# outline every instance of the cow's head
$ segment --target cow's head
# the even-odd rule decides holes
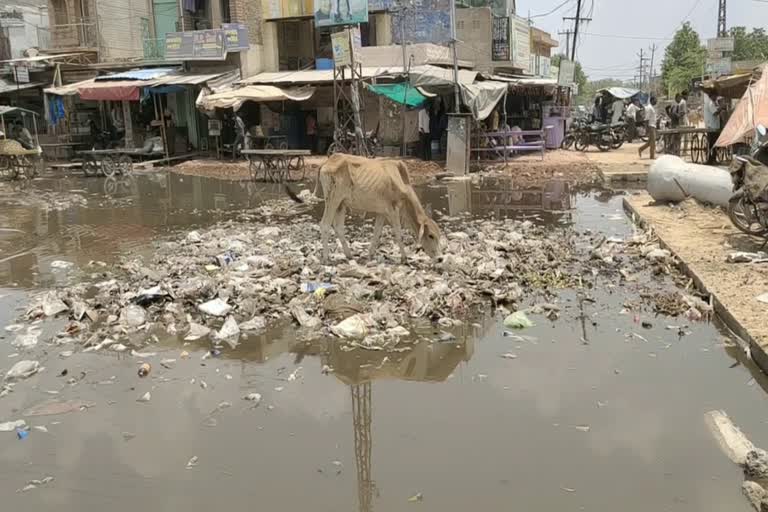
[[[425,215],[420,217],[418,221],[418,242],[429,256],[434,259],[441,256],[442,233],[439,227],[435,221]]]

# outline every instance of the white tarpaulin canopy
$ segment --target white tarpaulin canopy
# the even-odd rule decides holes
[[[635,89],[620,87],[609,87],[611,88],[602,89],[597,92],[606,92],[612,96],[618,99],[628,99],[634,96],[640,92],[639,90]]]
[[[416,66],[410,69],[409,74],[411,86],[420,87],[454,85],[454,80],[453,70],[430,65],[424,65],[420,66]],[[458,80],[460,84],[472,84],[475,80],[478,72],[465,70],[459,70],[458,75]]]
[[[289,88],[283,88],[267,85],[250,85],[239,88],[225,91],[205,96],[198,97],[197,106],[205,110],[212,110],[215,108],[232,108],[238,111],[245,101],[263,102],[282,101],[286,100],[295,101],[305,101],[311,98],[315,91],[315,88],[309,86]]]
[[[471,111],[475,120],[484,120],[490,115],[507,90],[510,84],[505,82],[489,81],[483,81],[472,84],[467,84],[461,83],[460,86],[462,101]]]

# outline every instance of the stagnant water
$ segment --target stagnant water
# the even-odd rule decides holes
[[[421,343],[408,353],[341,351],[333,341],[296,342],[290,327],[247,339],[237,350],[202,361],[203,345],[180,347],[161,341],[150,378],[138,379],[135,358],[90,353],[59,358],[62,348],[40,344],[33,355],[47,368],[0,400],[0,422],[23,417],[22,410],[49,399],[80,399],[94,404],[85,411],[27,418],[29,424],[48,428],[19,441],[14,432],[0,432],[0,493],[4,510],[151,511],[267,509],[296,511],[387,510],[461,511],[487,509],[621,511],[750,511],[740,489],[742,474],[720,451],[703,422],[704,412],[723,408],[757,445],[768,446],[766,380],[734,349],[724,348],[725,334],[712,324],[697,324],[682,338],[664,327],[684,321],[642,314],[654,327],[642,330],[633,315],[621,314],[623,302],[638,298],[631,292],[603,282],[593,293],[596,303],[581,303],[573,291],[562,292],[563,316],[553,323],[540,317],[522,340],[505,337],[499,318],[457,331],[456,343]],[[160,173],[121,182],[76,178],[44,178],[23,186],[0,183],[0,326],[14,322],[30,293],[69,282],[79,271],[50,268],[54,260],[69,260],[84,269],[90,260],[113,262],[123,253],[150,251],[150,241],[167,234],[205,226],[281,193],[276,187]],[[420,189],[425,201],[444,214],[513,215],[621,236],[633,230],[621,211],[621,196],[599,191],[572,191],[558,182],[537,190],[520,190],[506,182],[485,182],[481,188],[463,182]],[[0,330],[0,371],[16,362],[10,335]],[[28,481],[50,476],[53,482],[19,493]],[[257,409],[241,397],[254,391],[264,399]],[[161,358],[177,359],[171,370],[158,365]],[[135,400],[149,390],[152,398],[147,404]],[[43,330],[55,333],[57,322],[47,322]],[[192,353],[190,359],[178,359],[184,348]],[[511,351],[518,359],[499,357]]]

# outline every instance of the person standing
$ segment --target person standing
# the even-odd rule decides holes
[[[623,113],[624,107],[624,101],[617,98],[612,104],[612,111],[611,124],[616,124],[620,122],[620,119]]]
[[[430,125],[430,116],[429,112],[430,108],[430,104],[425,104],[424,108],[419,111],[418,116],[418,124],[419,138],[421,147],[422,157],[423,161],[431,161],[431,148]]]
[[[317,144],[317,120],[313,113],[311,112],[307,114],[305,122],[306,126],[306,134],[310,152],[313,154],[316,152]]]
[[[238,150],[238,145],[242,144],[243,148],[240,149],[245,149],[245,136],[246,128],[245,123],[240,115],[236,112],[234,112],[234,116],[235,130],[236,135],[235,140],[232,147],[232,159],[235,160]]]
[[[680,95],[680,99],[677,103],[677,109],[679,126],[684,127],[688,126],[688,118],[687,95],[688,95],[687,91],[683,91]]]
[[[638,154],[641,159],[642,157],[642,153],[645,149],[649,149],[650,159],[655,159],[656,141],[656,128],[657,116],[655,108],[657,101],[656,97],[651,97],[649,104],[645,107],[644,111],[647,128],[648,141],[639,148],[638,149]]]
[[[715,144],[720,135],[721,127],[720,109],[717,100],[717,94],[713,91],[709,91],[703,94],[703,111],[705,127],[707,131],[708,147],[708,152],[707,165],[714,165],[716,162]]]
[[[636,137],[636,116],[638,108],[635,104],[633,100],[629,100],[624,113],[625,122],[627,123],[627,142],[632,143]]]

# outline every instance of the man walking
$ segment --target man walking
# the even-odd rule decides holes
[[[627,123],[627,142],[632,143],[636,135],[636,115],[638,109],[633,100],[629,100],[629,101],[624,113],[625,122]]]
[[[419,138],[421,147],[422,157],[423,161],[431,161],[431,148],[430,125],[430,117],[429,113],[430,107],[429,103],[426,103],[423,109],[420,110],[418,114],[418,124]]]
[[[248,149],[245,144],[246,138],[246,127],[244,122],[242,118],[239,113],[235,112],[234,115],[235,131],[236,137],[232,147],[232,157],[233,161],[236,157],[238,152],[238,147],[241,143],[243,145],[240,150],[244,149]]]
[[[650,155],[650,159],[655,159],[656,143],[656,128],[657,116],[655,108],[657,101],[656,97],[651,97],[649,104],[645,107],[644,111],[647,128],[648,141],[639,148],[638,149],[638,154],[641,159],[642,157],[642,153],[645,149],[649,149]]]
[[[716,159],[715,144],[720,134],[721,126],[720,109],[717,102],[717,94],[713,91],[708,91],[703,96],[703,111],[705,127],[707,129],[708,149],[709,147],[707,165],[716,165]]]

